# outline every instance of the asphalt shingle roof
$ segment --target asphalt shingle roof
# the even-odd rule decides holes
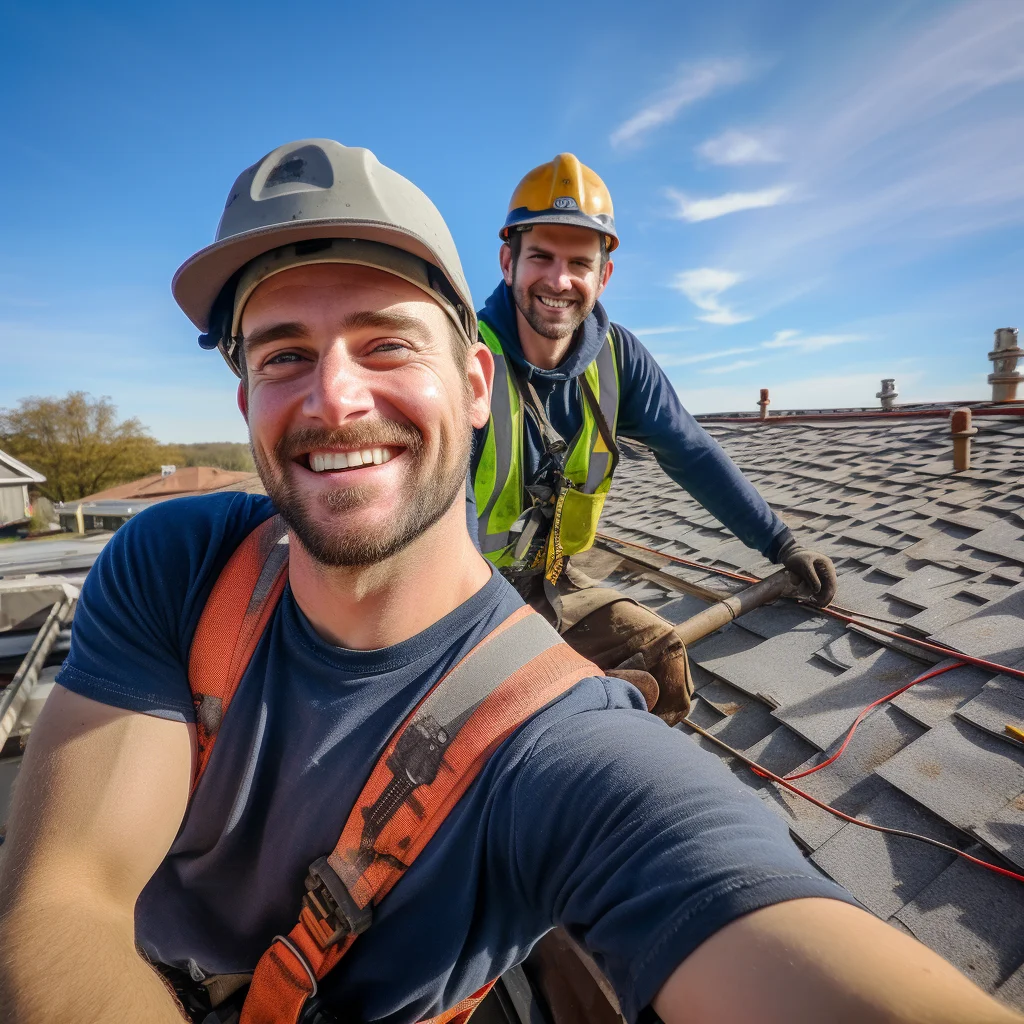
[[[977,417],[972,470],[954,474],[948,419],[879,417],[862,420],[708,422],[706,426],[803,542],[832,556],[841,575],[836,604],[884,620],[885,628],[1013,667],[1024,667],[1024,417]],[[969,665],[919,684],[867,716],[840,760],[797,784],[825,802],[868,821],[925,834],[1018,871],[1024,867],[1024,745],[1005,732],[1006,723],[1024,729],[1024,680]],[[862,708],[945,660],[785,600],[752,612],[690,647],[698,694],[692,719],[729,745],[780,774],[810,767],[832,754]],[[691,731],[784,819],[816,865],[849,889],[870,910],[927,943],[989,991],[1024,1009],[1024,885],[917,842],[876,833],[843,822],[766,780]],[[631,445],[624,452],[600,527],[605,534],[717,568],[766,576],[776,568],[739,542],[689,495],[668,481],[648,451]],[[634,561],[622,561],[605,550],[583,557],[582,566],[679,623],[705,606],[698,598],[679,595],[664,575],[732,592],[743,584],[622,548]],[[636,559],[661,570],[647,573]]]

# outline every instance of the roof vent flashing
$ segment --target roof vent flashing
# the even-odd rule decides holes
[[[1017,369],[1018,360],[1024,355],[1024,351],[1018,345],[1018,328],[1002,328],[996,330],[994,348],[987,356],[993,364],[994,372],[987,377],[988,383],[992,385],[992,401],[997,403],[1018,401],[1017,395],[1018,385],[1024,377]]]

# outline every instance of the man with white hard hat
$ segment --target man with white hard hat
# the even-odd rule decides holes
[[[613,985],[627,1021],[656,1014],[669,1024],[733,1021],[1010,1021],[1016,1019],[922,945],[877,921],[801,856],[780,820],[713,758],[646,710],[639,692],[578,656],[476,550],[465,525],[464,490],[472,431],[488,422],[494,359],[477,339],[473,305],[445,222],[425,195],[366,151],[315,138],[280,147],[246,170],[231,189],[215,242],[185,262],[173,281],[177,302],[241,377],[237,396],[267,496],[231,492],[163,502],[134,517],[107,545],[84,583],[67,660],[31,738],[11,813],[0,880],[0,1021],[21,1024],[202,1021],[253,1024],[347,1021],[464,1023],[488,991],[556,924],[588,950]]]

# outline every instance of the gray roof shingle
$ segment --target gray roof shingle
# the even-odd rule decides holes
[[[833,557],[841,577],[836,603],[907,637],[938,641],[966,654],[1024,668],[1024,417],[976,417],[972,470],[954,474],[948,419],[884,417],[765,424],[751,419],[704,424],[801,540]],[[1024,680],[983,667],[964,666],[919,684],[867,716],[839,761],[795,783],[819,799],[870,822],[921,833],[1009,868],[1024,869],[1024,744],[1005,731],[1006,723],[1024,729]],[[834,752],[862,707],[950,659],[823,616],[807,606],[783,601],[748,614],[689,648],[698,694],[692,718],[709,732],[779,774],[812,767]],[[781,815],[819,868],[843,884],[878,916],[915,935],[1006,1002],[1024,1009],[1024,885],[971,864],[941,849],[849,825],[755,774],[707,740],[688,733],[727,762],[738,777]],[[774,568],[757,553],[745,548],[685,492],[668,482],[649,451],[627,443],[601,523],[603,534],[712,567],[767,576]],[[586,572],[598,561],[608,585],[629,589],[677,623],[707,606],[698,597],[670,595],[672,577],[731,593],[743,583],[613,545],[623,560],[580,558]]]

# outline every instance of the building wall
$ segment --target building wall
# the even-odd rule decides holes
[[[0,485],[0,526],[23,521],[27,519],[28,495],[27,485]]]
[[[101,530],[115,531],[127,522],[130,516],[97,515],[86,513],[83,516],[83,524],[86,531],[95,530]],[[78,532],[77,519],[75,513],[61,511],[58,518],[62,529],[67,532]]]

